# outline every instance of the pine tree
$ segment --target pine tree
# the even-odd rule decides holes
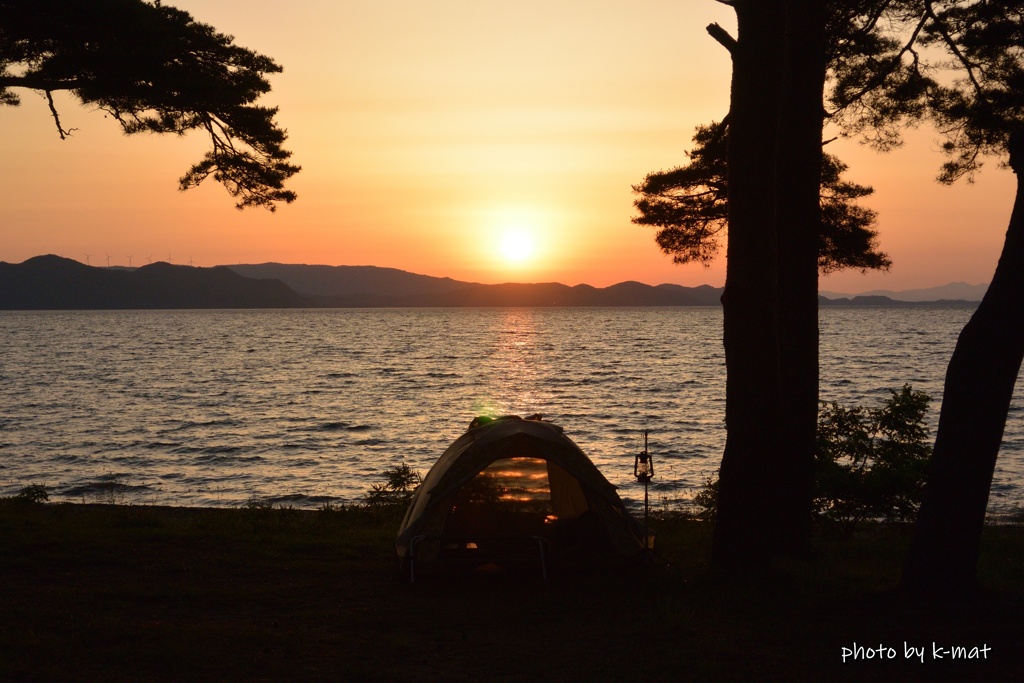
[[[63,140],[71,134],[62,123],[52,93],[69,90],[82,104],[102,109],[120,125],[125,134],[170,133],[181,135],[196,129],[206,134],[211,148],[178,181],[182,190],[194,187],[210,176],[224,185],[239,207],[259,206],[273,211],[279,202],[293,202],[297,195],[284,187],[285,181],[301,169],[288,161],[292,153],[282,148],[287,136],[274,120],[278,110],[253,103],[271,88],[266,76],[283,70],[272,59],[234,44],[233,38],[195,20],[185,11],[143,0],[0,0],[0,104],[15,106],[20,103],[19,88],[44,94],[59,135]]]

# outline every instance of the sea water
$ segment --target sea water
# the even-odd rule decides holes
[[[0,495],[9,495],[32,483],[47,486],[51,501],[124,502],[193,506],[234,506],[256,499],[302,507],[358,502],[384,469],[404,462],[423,474],[477,414],[539,414],[561,425],[630,502],[642,501],[643,491],[632,478],[633,460],[647,429],[655,465],[652,498],[656,504],[685,503],[718,466],[725,441],[722,312],[717,306],[686,308],[535,308],[0,312],[0,380],[4,389],[0,426]],[[959,332],[973,310],[967,306],[825,308],[821,312],[821,400],[875,407],[906,383],[933,396],[930,426],[936,425],[945,368]],[[1024,404],[1014,398],[990,498],[992,511],[1010,511],[1024,502]]]

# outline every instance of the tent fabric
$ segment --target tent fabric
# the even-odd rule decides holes
[[[623,555],[631,555],[643,550],[644,529],[627,511],[616,490],[578,446],[564,434],[562,428],[537,416],[524,419],[517,416],[505,416],[491,419],[479,418],[436,461],[413,496],[396,539],[396,550],[403,560],[410,554],[410,547],[418,537],[429,536],[444,537],[446,530],[455,525],[453,512],[457,506],[465,516],[465,503],[471,496],[467,491],[474,479],[493,466],[522,463],[521,469],[533,468],[533,480],[546,470],[546,483],[539,488],[554,520],[596,520],[607,533],[607,539],[614,550]],[[466,520],[460,517],[460,532],[465,533]],[[547,467],[538,469],[534,462],[539,460]],[[506,529],[511,535],[516,530]]]

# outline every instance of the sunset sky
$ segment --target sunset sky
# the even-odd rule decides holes
[[[727,54],[703,29],[715,21],[734,32],[733,10],[713,0],[581,0],[484,3],[476,1],[330,0],[171,0],[174,4],[284,66],[262,103],[280,106],[279,123],[290,132],[287,147],[304,170],[288,183],[300,199],[273,214],[259,209],[240,212],[221,186],[211,181],[188,193],[177,192],[177,178],[204,153],[203,137],[124,137],[116,123],[60,97],[63,126],[77,129],[69,140],[60,141],[43,98],[22,90],[22,107],[1,107],[0,259],[11,263],[50,252],[99,265],[139,265],[158,260],[203,265],[267,262],[390,266],[418,273],[486,283],[555,281],[605,286],[625,280],[722,285],[724,257],[710,267],[676,266],[656,248],[651,230],[633,225],[632,187],[650,172],[683,164],[695,125],[722,118],[728,107],[730,64]],[[851,178],[877,189],[867,204],[880,212],[881,244],[895,262],[889,274],[838,273],[822,280],[821,289],[846,292],[935,286],[953,281],[987,282],[995,266],[1013,201],[1014,175],[990,159],[974,185],[941,186],[933,181],[941,162],[934,133],[914,130],[902,151],[882,156],[849,141],[828,147],[851,166]]]

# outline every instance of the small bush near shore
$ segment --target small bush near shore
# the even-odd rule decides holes
[[[27,486],[21,489],[14,497],[15,501],[32,504],[39,504],[47,502],[49,498],[47,490],[45,486],[36,484]]]
[[[383,482],[373,484],[365,497],[365,505],[372,507],[399,506],[408,505],[417,488],[422,482],[422,476],[403,462],[399,465],[389,468],[382,471]]]
[[[815,474],[815,512],[819,519],[836,525],[846,533],[863,521],[906,522],[913,519],[920,504],[928,463],[932,451],[925,419],[930,399],[928,395],[905,384],[899,392],[894,390],[880,408],[842,407],[837,403],[823,404],[819,412]],[[713,521],[717,510],[719,483],[717,470],[693,499],[700,519]]]

